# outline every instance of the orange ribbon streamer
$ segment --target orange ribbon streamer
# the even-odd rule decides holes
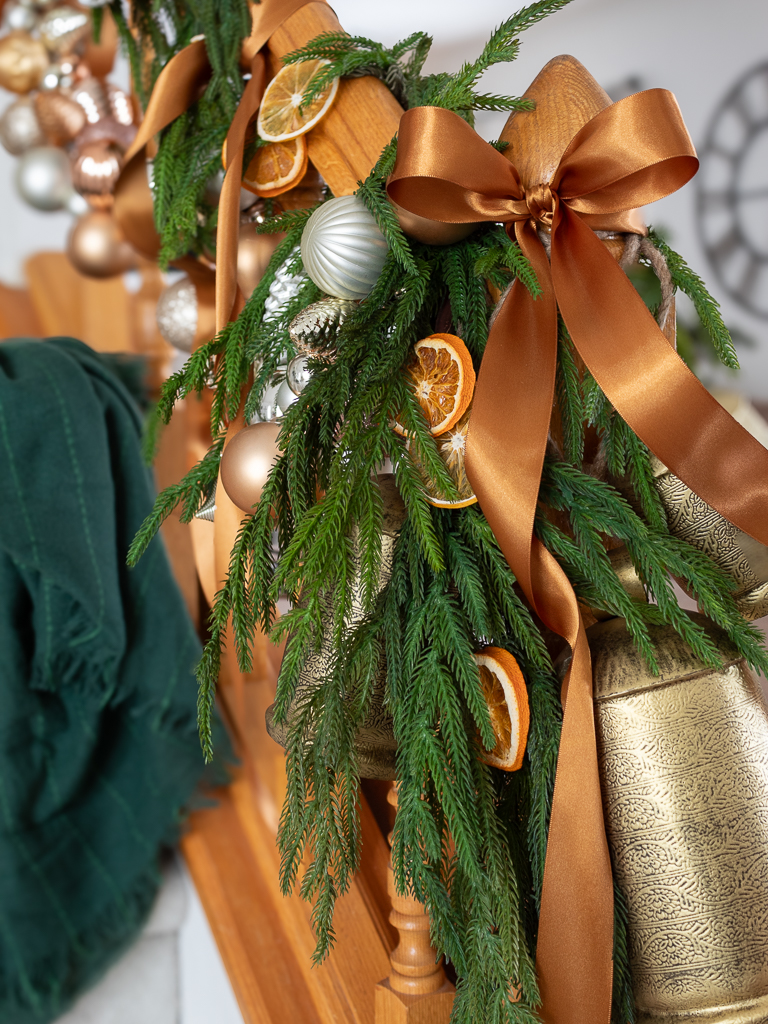
[[[273,33],[296,11],[307,5],[308,0],[262,0],[252,5],[252,32],[243,45],[243,54],[250,62],[251,77],[245,88],[226,138],[225,149],[227,170],[219,200],[216,257],[216,330],[217,334],[239,310],[236,270],[239,218],[239,200],[243,169],[243,156],[248,126],[258,110],[267,80],[266,62],[261,50]],[[144,151],[153,138],[193,104],[211,73],[204,38],[200,37],[173,56],[159,74],[137,135],[126,155],[124,169],[116,190],[115,215],[128,241],[139,251],[154,259],[159,251],[159,241],[154,225],[151,194],[147,184]],[[324,5],[326,0],[309,0]]]
[[[514,284],[492,327],[480,370],[467,443],[466,471],[505,557],[541,620],[569,643],[574,655],[563,685],[564,716],[543,884],[536,959],[546,1024],[607,1023],[611,1015],[613,896],[597,765],[590,654],[575,594],[562,568],[532,532],[554,398],[558,307],[578,352],[617,411],[651,450],[699,495],[743,531],[768,544],[768,453],[714,400],[673,351],[631,283],[589,225],[605,226],[605,217],[652,202],[678,189],[694,175],[698,162],[674,96],[665,90],[648,90],[603,109],[573,137],[551,179],[524,189],[514,166],[453,112],[429,107],[411,109],[401,119],[397,162],[387,191],[396,203],[417,215],[451,223],[502,221],[532,265],[544,294],[535,301],[519,281]],[[537,232],[537,223],[551,229],[551,265]]]

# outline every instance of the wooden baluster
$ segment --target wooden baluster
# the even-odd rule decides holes
[[[428,914],[422,904],[410,896],[401,896],[396,892],[392,862],[390,856],[387,881],[392,907],[389,919],[399,934],[399,943],[390,956],[390,976],[375,987],[375,1024],[448,1024],[455,992],[453,985],[447,980],[441,960],[437,962],[436,953],[430,942]],[[397,785],[393,783],[387,796],[388,802],[397,810]],[[392,836],[390,832],[389,839],[391,846]]]

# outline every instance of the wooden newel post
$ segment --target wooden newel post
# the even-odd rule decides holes
[[[401,896],[396,891],[392,863],[390,857],[387,884],[392,906],[389,919],[399,934],[399,943],[390,956],[391,969],[389,977],[378,984],[375,993],[375,1024],[448,1024],[455,992],[453,985],[447,980],[442,964],[430,942],[430,921],[423,905],[409,896]],[[397,786],[393,783],[388,794],[388,802],[397,808]]]

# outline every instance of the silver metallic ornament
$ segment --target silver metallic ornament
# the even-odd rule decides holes
[[[306,357],[301,355],[294,358],[288,365],[286,373],[286,381],[291,390],[296,396],[300,395],[311,379],[311,372],[308,367],[308,361]]]
[[[362,299],[370,293],[382,270],[388,250],[388,245],[376,222],[361,199],[355,196],[342,196],[326,201],[311,215],[304,229],[301,240],[301,252],[305,271],[316,285],[331,296],[347,299]]]
[[[302,273],[293,276],[288,270],[288,260],[279,267],[271,284],[265,303],[265,320],[277,319],[286,305],[297,296],[301,288],[308,278]],[[291,253],[290,259],[295,253]]]
[[[7,151],[13,155],[18,156],[34,147],[44,146],[46,141],[38,120],[32,99],[26,97],[20,97],[9,105],[0,117],[0,142]]]
[[[278,402],[278,395],[282,384],[270,384],[265,388],[260,401],[258,411],[258,419],[254,418],[254,422],[272,422],[277,420],[282,417],[283,411]]]
[[[162,336],[168,343],[185,352],[191,352],[195,339],[198,321],[198,305],[196,288],[187,275],[166,287],[159,297],[156,308],[156,317],[158,328]]]
[[[51,63],[45,71],[40,84],[41,91],[48,91],[58,89],[67,89],[71,87],[74,81],[74,64],[68,60],[62,60],[61,62],[55,63]]]
[[[33,9],[23,4],[17,3],[8,3],[3,7],[2,16],[2,32],[18,30],[29,32],[33,31],[37,24],[37,17]]]
[[[83,6],[92,9],[94,9],[106,6],[112,0],[79,0],[79,3]]]
[[[86,11],[78,10],[72,7],[60,5],[46,12],[40,20],[38,27],[41,40],[49,51],[55,54],[69,53],[75,49],[79,43],[84,41],[90,30],[90,15]]]
[[[359,303],[355,300],[328,298],[314,303],[307,307],[292,320],[289,326],[289,332],[292,342],[301,354],[317,358],[332,359],[335,354],[335,341],[339,329],[349,313],[353,311]]]
[[[41,146],[29,150],[21,156],[16,169],[15,179],[18,190],[25,201],[37,209],[45,211],[59,210],[67,204],[72,190],[72,183],[69,159],[64,151],[56,147],[48,146]]]
[[[276,400],[277,405],[280,411],[280,415],[284,415],[292,404],[297,401],[298,396],[293,390],[286,379],[281,382],[277,391]]]
[[[73,189],[73,190],[67,201],[66,206],[67,211],[75,217],[78,218],[83,216],[89,212],[91,208],[86,198]]]
[[[198,510],[194,514],[195,518],[207,521],[214,522],[214,518],[216,510],[216,483],[214,483],[213,489]]]

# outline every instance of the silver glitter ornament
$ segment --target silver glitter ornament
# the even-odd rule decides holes
[[[186,352],[191,352],[195,339],[198,321],[198,305],[196,288],[187,275],[166,287],[157,300],[156,317],[158,328],[163,338],[174,347]]]
[[[31,149],[22,155],[17,165],[15,179],[18,190],[24,200],[37,209],[45,211],[59,210],[66,205],[73,189],[72,184],[69,158],[64,151],[56,147],[43,146]]]
[[[212,491],[200,507],[194,514],[195,518],[207,521],[214,522],[214,518],[216,510],[216,484],[215,482]]]
[[[68,60],[63,60],[58,63],[51,63],[45,71],[40,84],[41,91],[48,91],[58,89],[67,89],[71,87],[74,81],[74,66],[72,62]]]
[[[23,4],[17,3],[8,3],[3,7],[2,14],[2,31],[6,32],[9,31],[19,30],[27,32],[34,30],[37,24],[37,17],[33,9]]]
[[[382,270],[388,250],[388,245],[375,220],[361,200],[355,196],[342,196],[325,201],[309,218],[302,234],[301,251],[305,271],[316,285],[331,296],[347,299],[362,299],[370,293]]]
[[[55,54],[70,53],[82,42],[86,39],[90,29],[90,16],[88,12],[62,5],[53,8],[45,13],[38,24],[40,38],[48,50]]]
[[[265,311],[264,320],[270,320],[278,318],[284,309],[298,294],[301,288],[307,282],[307,276],[302,273],[295,275],[288,272],[288,260],[279,267],[271,284],[265,303]],[[295,250],[289,258],[293,257]]]
[[[345,319],[359,305],[356,300],[328,298],[314,303],[307,307],[292,320],[289,326],[289,334],[294,345],[301,354],[317,358],[332,359],[335,354],[335,342],[338,331]]]
[[[94,9],[106,6],[112,0],[79,0],[79,3],[83,6],[92,9]]]
[[[46,140],[39,123],[32,100],[27,97],[21,97],[9,105],[0,117],[0,142],[7,151],[13,155],[19,156],[31,148],[45,145]]]
[[[311,373],[308,366],[308,359],[301,355],[294,358],[288,365],[286,373],[286,381],[294,395],[299,396],[311,379]]]

